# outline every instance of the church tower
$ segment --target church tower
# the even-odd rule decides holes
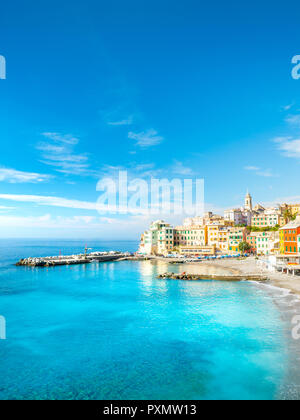
[[[244,206],[245,210],[252,211],[252,197],[249,193],[248,191],[245,198],[245,204]]]

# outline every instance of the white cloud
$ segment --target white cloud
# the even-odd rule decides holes
[[[118,181],[120,171],[127,171],[128,182],[136,178],[143,179],[151,178],[152,177],[156,177],[162,174],[163,170],[162,169],[158,170],[153,163],[141,163],[131,162],[127,167],[121,166],[105,165],[102,167],[101,176],[103,178],[111,178]]]
[[[282,110],[287,111],[291,109],[294,105],[294,103],[292,103],[285,106],[282,106]]]
[[[155,165],[153,164],[155,163],[149,163],[147,164],[139,164],[136,166],[135,167],[136,171],[147,171],[145,170],[153,169]]]
[[[258,167],[254,166],[248,166],[244,167],[245,170],[252,171],[257,171],[260,169]]]
[[[0,168],[0,181],[5,181],[11,183],[38,183],[47,181],[52,177],[49,175],[45,175],[37,173],[29,172],[18,171],[18,170],[6,168]]]
[[[245,166],[244,169],[248,171],[254,172],[257,176],[266,177],[275,177],[278,175],[273,174],[273,172],[269,169],[262,169],[256,166]]]
[[[193,170],[188,166],[183,164],[182,162],[175,160],[174,163],[171,168],[172,173],[176,175],[188,176],[192,176],[193,174]]]
[[[0,215],[0,227],[10,227],[43,228],[66,228],[70,227],[74,228],[85,228],[94,221],[96,220],[96,217],[84,216],[64,217],[58,216],[53,218],[50,214],[46,214],[41,216],[36,217],[30,216],[26,217],[20,216],[6,216]]]
[[[70,134],[66,134],[64,135],[59,133],[51,132],[45,132],[41,134],[43,135],[43,136],[51,140],[61,143],[69,144],[74,145],[79,143],[79,139],[76,137]]]
[[[68,199],[60,197],[47,196],[31,195],[22,195],[4,194],[0,194],[0,199],[8,200],[18,202],[23,202],[34,203],[39,205],[48,206],[68,208],[90,210],[97,210],[97,203],[75,200]]]
[[[4,206],[0,205],[0,211],[5,210],[14,210],[15,208],[16,207],[12,207]]]
[[[148,208],[142,209],[126,207],[112,206],[101,204],[97,202],[92,202],[76,200],[68,199],[60,197],[49,196],[29,195],[0,194],[0,199],[18,202],[34,203],[43,206],[56,207],[78,209],[85,210],[96,211],[104,213],[111,213],[122,212],[130,214],[148,214]]]
[[[227,208],[225,207],[218,206],[212,203],[205,203],[204,206],[205,212],[209,212],[210,211],[214,213],[215,214],[223,215],[225,210],[227,210]],[[236,206],[237,208],[239,207],[237,206]]]
[[[124,219],[101,217],[97,216],[93,217],[80,215],[71,217],[54,216],[47,214],[36,217],[30,216],[26,217],[22,216],[5,216],[0,214],[0,221],[1,237],[21,237],[36,238],[44,237],[57,239],[57,237],[72,238],[80,239],[80,237],[84,238],[82,245],[86,244],[86,240],[90,238],[94,238],[106,240],[134,240],[139,241],[141,233],[148,227],[152,219],[144,216],[132,216]],[[114,228],[112,230],[112,223]]]
[[[145,148],[157,145],[161,143],[164,139],[162,136],[159,136],[157,131],[153,129],[151,129],[144,132],[137,133],[131,132],[128,133],[128,138],[136,141],[136,145],[141,146],[139,147]]]
[[[104,165],[101,171],[101,177],[108,177],[113,179],[118,180],[119,172],[122,171],[127,171],[128,181],[137,178],[147,180],[150,178],[164,178],[171,179],[175,177],[190,177],[195,176],[195,172],[193,168],[187,163],[176,160],[174,160],[173,163],[167,166],[159,168],[160,169],[156,168],[154,163],[138,163],[133,161],[126,167],[122,166]]]
[[[262,205],[264,205],[266,207],[273,207],[283,203],[292,204],[299,204],[300,202],[300,196],[286,196],[284,197],[279,197],[269,202],[263,202]]]
[[[289,115],[285,120],[288,124],[296,126],[300,126],[300,115]]]
[[[37,149],[42,152],[42,162],[47,165],[54,167],[58,172],[67,174],[78,175],[96,176],[97,174],[95,171],[91,170],[88,160],[88,156],[85,154],[78,154],[74,153],[74,147],[79,143],[79,139],[70,134],[64,134],[48,132],[42,134],[46,139],[52,142],[41,142],[37,145]]]
[[[128,206],[115,204],[103,204],[100,202],[92,202],[68,199],[61,197],[50,196],[28,195],[6,194],[0,194],[0,199],[16,202],[29,203],[33,203],[40,206],[55,207],[67,208],[90,211],[96,211],[101,215],[105,216],[106,215],[123,214],[127,217],[132,216],[155,217],[156,219],[165,217],[166,216],[169,218],[172,214],[168,213],[166,214],[165,211],[170,212],[175,202],[170,196],[169,202],[164,199],[163,204],[166,210],[162,210],[162,202],[160,201],[153,203],[146,201],[141,207],[134,204],[131,205],[129,200]],[[182,211],[181,218],[185,217],[184,210],[194,211],[194,208],[188,209],[184,208]],[[150,212],[156,210],[155,214]]]
[[[282,153],[284,156],[292,158],[300,158],[300,139],[291,137],[279,137],[281,138],[276,138],[274,141],[278,144],[278,148]]]
[[[267,170],[260,170],[256,172],[258,173],[255,173],[259,176],[266,177],[277,177],[277,175],[274,175],[272,171],[269,169],[265,169]]]
[[[275,137],[273,140],[274,143],[281,143],[292,139],[292,137],[290,136],[283,136],[279,137]]]
[[[132,125],[133,123],[133,116],[130,116],[126,119],[125,119],[118,121],[110,121],[106,124],[113,126],[125,126]]]

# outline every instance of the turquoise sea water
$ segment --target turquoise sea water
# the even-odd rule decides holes
[[[0,241],[0,315],[5,316],[7,324],[7,340],[0,340],[0,399],[275,399],[287,373],[289,358],[285,326],[277,306],[268,291],[248,283],[202,281],[194,282],[156,280],[156,275],[169,269],[165,263],[137,262],[116,262],[44,269],[17,267],[10,265],[21,257],[57,254],[61,248],[63,253],[80,252],[83,246],[82,242]],[[96,250],[108,249],[136,250],[136,243],[89,243]],[[183,270],[179,266],[171,270]]]

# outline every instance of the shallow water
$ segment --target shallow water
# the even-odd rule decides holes
[[[40,269],[11,266],[13,261],[25,256],[53,255],[58,253],[59,243],[32,243],[14,242],[8,249],[0,241],[0,314],[7,318],[7,340],[0,340],[0,399],[257,399],[273,399],[284,396],[286,379],[290,374],[292,353],[287,332],[287,322],[277,301],[281,297],[256,284],[213,281],[187,282],[155,279],[157,274],[167,271],[181,272],[187,269],[183,266],[167,266],[165,262],[120,262]],[[135,250],[135,243],[94,243],[93,248],[101,250],[106,249]],[[82,243],[64,243],[63,253],[82,251]]]

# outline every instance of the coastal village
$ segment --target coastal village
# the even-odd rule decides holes
[[[225,211],[223,216],[218,215],[208,212],[201,217],[186,218],[181,226],[174,227],[164,221],[160,220],[153,222],[148,230],[142,234],[139,250],[139,254],[151,256],[181,256],[195,258],[219,258],[236,256],[241,254],[254,255],[264,258],[265,263],[271,271],[281,267],[282,271],[288,273],[290,266],[292,275],[300,272],[300,204],[283,204],[266,208],[259,204],[253,206],[252,197],[247,191],[243,207]]]

